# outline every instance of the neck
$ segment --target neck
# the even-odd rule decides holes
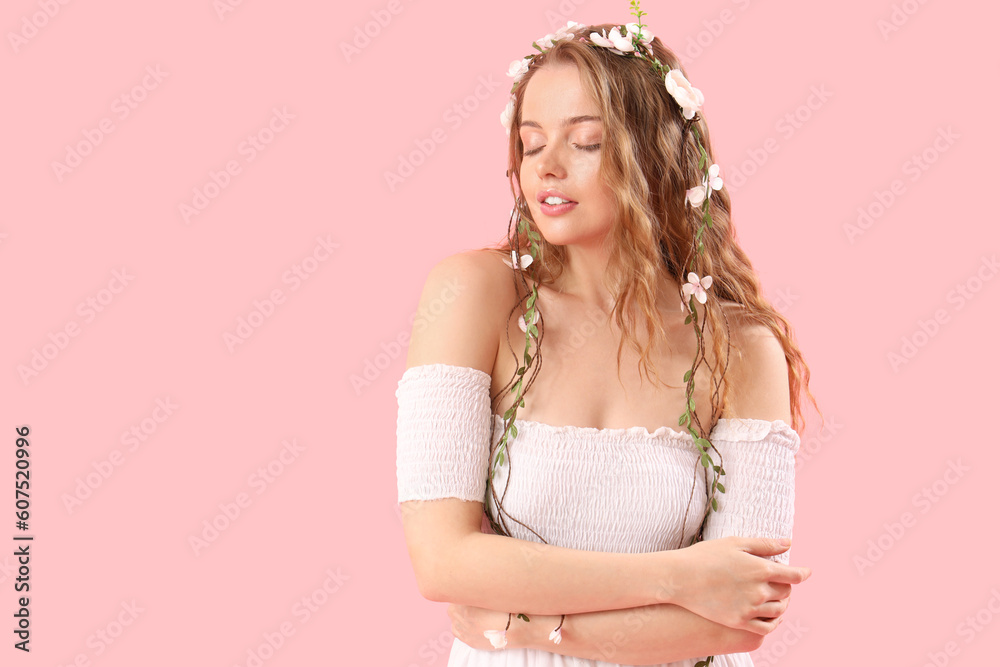
[[[562,294],[570,295],[590,306],[609,314],[614,310],[615,297],[611,289],[608,271],[610,255],[602,242],[588,245],[572,244],[564,246],[566,253],[566,261],[561,274],[551,287]],[[664,271],[658,276],[656,303],[658,309],[681,312],[681,299],[679,295],[679,284]]]

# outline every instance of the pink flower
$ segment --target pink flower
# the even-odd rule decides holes
[[[634,46],[630,38],[626,36],[627,30],[623,30],[619,33],[619,27],[611,30],[608,36],[615,48],[622,52],[629,52],[634,51]]]
[[[698,302],[704,304],[707,300],[707,290],[711,285],[713,281],[712,276],[707,275],[699,280],[699,276],[693,272],[689,272],[688,276],[688,280],[682,287],[682,292],[685,298],[682,304],[682,310],[687,307],[687,302],[693,293]]]
[[[514,111],[515,96],[511,95],[508,100],[507,106],[500,115],[500,121],[505,128],[508,136],[510,135]]]
[[[655,37],[649,30],[647,26],[642,27],[641,34],[637,23],[629,23],[625,26],[629,33],[640,35],[640,42],[647,44]]]
[[[691,85],[680,70],[672,69],[665,76],[665,85],[668,92],[682,108],[684,117],[690,120],[699,111],[704,101],[704,97],[701,91]]]
[[[514,79],[517,83],[527,71],[531,60],[527,58],[512,61],[507,74]]]
[[[484,636],[489,639],[494,648],[502,649],[506,647],[507,644],[506,631],[490,630],[484,631]]]
[[[706,198],[710,198],[711,190],[720,190],[723,186],[723,181],[719,176],[720,167],[716,164],[712,164],[709,169],[707,174],[703,180],[703,184],[687,190],[686,197],[686,202],[689,202],[696,207],[702,204]]]
[[[525,269],[532,263],[533,259],[530,254],[521,255],[519,259],[516,250],[511,250],[511,258],[509,262],[507,259],[502,260],[510,267],[516,269]]]
[[[553,630],[550,634],[549,639],[557,644],[561,642],[562,637],[561,636],[561,627],[560,627]]]
[[[591,32],[590,37],[591,41],[596,45],[608,48],[614,48],[614,43],[608,39],[607,40],[606,34],[602,36],[602,35],[596,32]]]
[[[564,39],[572,39],[575,34],[570,31],[578,27],[582,27],[582,24],[572,21],[568,21],[566,25],[556,31],[555,36],[556,41]]]

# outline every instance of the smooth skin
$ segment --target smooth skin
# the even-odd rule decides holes
[[[809,568],[788,566],[766,559],[788,549],[771,539],[734,537],[700,542],[685,548],[638,554],[590,552],[482,533],[483,503],[448,498],[402,503],[405,539],[422,596],[448,603],[456,637],[473,647],[493,650],[481,631],[505,628],[508,611],[528,614],[532,622],[512,621],[507,648],[526,647],[585,658],[644,664],[752,650],[777,626],[790,598],[791,587],[809,577]],[[608,255],[603,243],[611,224],[610,195],[599,176],[601,121],[578,119],[600,114],[595,102],[583,94],[576,66],[550,63],[535,74],[526,91],[520,131],[527,152],[522,163],[520,186],[543,236],[567,249],[568,266],[555,285],[539,287],[538,307],[544,319],[544,363],[517,417],[546,423],[612,428],[642,425],[651,431],[665,423],[674,423],[685,407],[684,387],[677,381],[690,366],[697,344],[691,325],[684,325],[677,283],[663,274],[657,304],[669,340],[652,356],[658,375],[673,387],[656,387],[638,375],[638,354],[625,346],[619,382],[616,360],[620,331],[609,317],[614,301],[604,279]],[[510,380],[519,359],[507,348],[507,335],[516,352],[523,351],[524,336],[510,312],[520,289],[497,253],[470,251],[445,258],[432,269],[425,284],[408,353],[407,367],[438,363],[477,368],[492,376],[492,396]],[[741,323],[736,304],[729,312],[734,345],[744,352],[730,358],[731,400],[722,416],[791,421],[787,367],[781,346],[768,329]],[[535,194],[556,187],[579,205],[566,215],[549,217],[541,213]],[[711,424],[708,373],[696,375],[695,398],[700,423]],[[458,295],[443,312],[430,310],[456,283]],[[567,614],[559,646],[547,639],[562,614]],[[596,323],[580,344],[577,329],[585,320]],[[500,415],[514,400],[508,393],[495,411]]]

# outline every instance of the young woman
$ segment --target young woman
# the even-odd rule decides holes
[[[810,569],[787,564],[792,515],[794,458],[801,424],[800,391],[808,391],[809,373],[785,320],[763,299],[757,277],[731,231],[728,194],[710,167],[712,156],[697,90],[689,85],[676,56],[639,24],[583,26],[572,24],[538,42],[539,52],[511,66],[517,83],[503,121],[510,126],[510,172],[517,224],[502,246],[450,255],[434,267],[425,284],[404,373],[398,385],[397,474],[406,541],[421,595],[449,605],[455,638],[448,665],[466,666],[666,664],[689,667],[711,655],[715,665],[752,665],[748,655],[781,621],[793,586],[810,576]],[[442,294],[458,293],[444,306]]]

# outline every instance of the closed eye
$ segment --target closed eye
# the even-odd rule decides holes
[[[591,145],[581,146],[574,144],[573,146],[582,150],[590,151],[594,151],[599,149],[601,145],[600,143]],[[523,155],[528,156],[536,154],[541,151],[544,146],[527,151],[524,151]]]

